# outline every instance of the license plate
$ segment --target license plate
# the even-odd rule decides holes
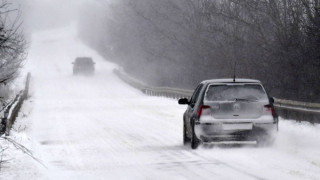
[[[251,123],[238,123],[233,124],[222,124],[222,129],[225,130],[252,130],[253,126],[253,124]]]

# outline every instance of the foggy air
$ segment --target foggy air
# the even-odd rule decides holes
[[[320,0],[314,0],[160,0],[0,0],[0,179],[319,179],[320,148]]]

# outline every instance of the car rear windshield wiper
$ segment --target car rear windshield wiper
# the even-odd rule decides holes
[[[240,101],[245,101],[252,102],[256,102],[259,100],[255,99],[250,99],[238,98],[233,99],[237,102]]]

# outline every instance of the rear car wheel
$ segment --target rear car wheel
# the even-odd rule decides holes
[[[78,74],[76,70],[74,68],[73,73],[73,75],[77,75]]]
[[[187,131],[185,123],[183,123],[183,144],[185,145],[189,143],[190,143],[191,139],[187,136]]]
[[[273,135],[265,135],[261,136],[258,136],[257,141],[257,145],[261,147],[269,147],[273,145],[275,140],[275,136]]]
[[[196,136],[194,130],[194,126],[193,124],[192,129],[191,144],[191,148],[193,149],[197,149],[200,143],[200,141]]]

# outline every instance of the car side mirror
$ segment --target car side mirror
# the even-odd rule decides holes
[[[275,101],[273,97],[270,97],[269,100],[272,105]]]
[[[178,104],[182,104],[181,105],[185,104],[189,104],[189,100],[186,98],[182,98],[178,100]]]

